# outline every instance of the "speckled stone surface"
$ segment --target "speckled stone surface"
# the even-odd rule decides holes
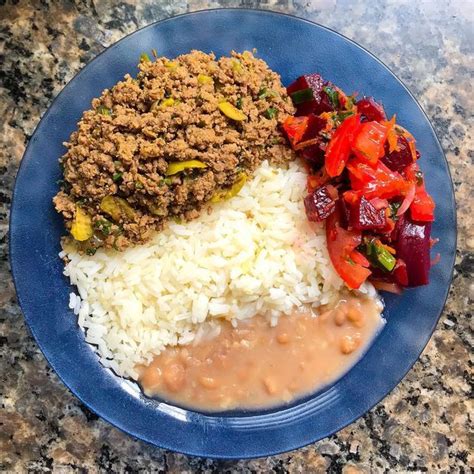
[[[0,471],[74,472],[309,472],[472,472],[472,375],[472,339],[471,312],[473,295],[474,231],[472,212],[473,155],[472,114],[474,104],[472,87],[474,3],[470,1],[344,0],[291,1],[281,0],[222,0],[132,1],[90,0],[81,2],[41,0],[11,1],[0,0],[0,410]],[[17,303],[8,265],[8,214],[14,178],[27,142],[40,118],[59,91],[85,64],[106,47],[130,32],[151,22],[184,12],[221,6],[257,7],[291,13],[326,25],[359,42],[392,68],[418,98],[434,125],[450,164],[458,205],[459,241],[453,284],[446,307],[436,331],[420,359],[401,384],[384,400],[364,417],[332,437],[299,450],[278,456],[249,461],[221,462],[188,457],[155,448],[125,435],[90,412],[64,387],[49,367],[27,329]]]

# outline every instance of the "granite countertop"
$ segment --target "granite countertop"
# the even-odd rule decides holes
[[[254,472],[467,472],[473,464],[472,443],[469,433],[472,386],[472,330],[470,322],[473,292],[474,232],[472,212],[473,155],[472,112],[474,104],[472,86],[474,4],[467,1],[359,0],[264,0],[114,1],[110,0],[54,1],[2,0],[0,6],[0,206],[0,472],[59,471]],[[221,462],[189,457],[155,448],[132,438],[101,420],[82,405],[62,384],[46,362],[26,327],[17,303],[8,264],[8,215],[14,178],[26,145],[41,116],[64,85],[89,61],[105,48],[125,35],[151,22],[184,12],[219,6],[257,7],[291,13],[326,25],[357,41],[380,58],[404,81],[421,103],[433,124],[449,161],[458,203],[459,240],[453,283],[446,306],[435,333],[420,359],[399,386],[369,413],[334,436],[294,452],[258,460],[234,462]]]

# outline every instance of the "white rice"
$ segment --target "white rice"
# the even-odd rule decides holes
[[[203,336],[203,327],[216,332],[216,319],[224,317],[234,322],[260,314],[267,314],[275,324],[278,317],[305,305],[316,307],[337,300],[342,282],[332,267],[327,253],[324,226],[308,223],[302,202],[306,191],[306,174],[300,163],[292,163],[288,169],[275,168],[264,162],[257,171],[253,180],[245,185],[237,197],[215,205],[211,214],[205,212],[197,219],[182,225],[172,223],[148,243],[122,252],[100,250],[93,256],[79,255],[72,246],[66,246],[61,254],[70,260],[63,272],[77,288],[78,295],[71,292],[69,306],[78,317],[79,326],[85,331],[87,341],[95,346],[102,363],[121,375],[136,378],[135,365],[151,362],[153,356],[169,345],[190,342]]]

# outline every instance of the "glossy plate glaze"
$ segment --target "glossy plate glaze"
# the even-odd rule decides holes
[[[93,411],[119,428],[134,436],[159,446],[189,454],[217,458],[243,458],[264,456],[294,449],[333,434],[365,413],[392,390],[416,361],[430,337],[444,305],[451,279],[456,240],[455,206],[452,185],[446,161],[429,121],[414,98],[398,79],[376,58],[353,42],[328,29],[301,19],[269,12],[225,9],[198,12],[177,17],[151,25],[125,38],[105,51],[82,70],[64,89],[44,116],[31,139],[18,173],[11,212],[10,239],[11,264],[19,301],[32,332],[48,361],[68,387]],[[73,314],[68,308],[68,294],[72,290],[62,272],[63,266],[57,255],[60,250],[59,242],[64,230],[60,216],[54,211],[51,201],[58,188],[56,181],[62,177],[57,160],[65,151],[62,144],[74,129],[83,111],[89,108],[91,99],[121,79],[127,73],[134,74],[140,53],[154,49],[169,58],[196,48],[226,56],[230,51],[257,48],[258,56],[266,60],[271,68],[280,73],[285,85],[303,73],[318,72],[345,90],[373,96],[382,101],[389,116],[397,112],[397,121],[413,133],[422,156],[421,166],[426,176],[427,186],[437,205],[433,236],[440,238],[435,251],[441,253],[441,261],[432,269],[430,286],[404,292],[402,296],[386,295],[386,325],[363,358],[343,377],[330,387],[291,405],[261,412],[232,412],[208,415],[176,407],[144,397],[134,385],[117,377],[99,364],[96,356],[86,343]]]

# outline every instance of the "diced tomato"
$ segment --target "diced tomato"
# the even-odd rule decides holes
[[[297,144],[297,143],[301,141],[307,129],[309,120],[308,117],[304,116],[297,117],[289,116],[283,124],[283,128],[286,134],[288,139],[294,148]]]
[[[365,163],[355,160],[351,160],[347,165],[349,172],[349,176],[353,190],[359,191],[368,199],[376,198],[387,199],[398,196],[404,195],[409,186],[409,182],[406,181],[403,176],[396,172],[391,170],[379,161],[375,168]]]
[[[414,162],[403,171],[407,179],[416,186],[415,189],[413,200],[409,208],[412,219],[416,221],[426,222],[430,222],[434,221],[434,214],[435,204],[433,200],[426,190],[425,187],[423,178],[419,168],[418,163]]]
[[[410,207],[410,211],[412,219],[416,221],[429,222],[434,221],[434,214],[435,204],[433,200],[430,196],[425,189],[424,185],[420,186],[417,186],[414,199]]]
[[[350,257],[352,261],[366,268],[370,267],[370,263],[366,257],[361,253],[356,250],[355,250],[351,252]]]
[[[364,257],[355,249],[361,244],[362,238],[361,232],[344,230],[341,226],[341,211],[337,205],[335,212],[328,217],[326,221],[326,230],[328,251],[332,264],[339,275],[345,282],[350,289],[357,289],[366,280],[371,273],[369,269],[364,267],[361,263],[355,261],[361,262]]]
[[[352,149],[355,155],[362,161],[375,166],[380,158],[384,156],[384,147],[387,137],[388,129],[389,128],[377,122],[374,121],[362,123],[352,145]]]
[[[325,166],[329,176],[334,177],[341,174],[349,158],[355,136],[360,126],[360,115],[356,114],[345,119],[332,136],[325,153]]]

